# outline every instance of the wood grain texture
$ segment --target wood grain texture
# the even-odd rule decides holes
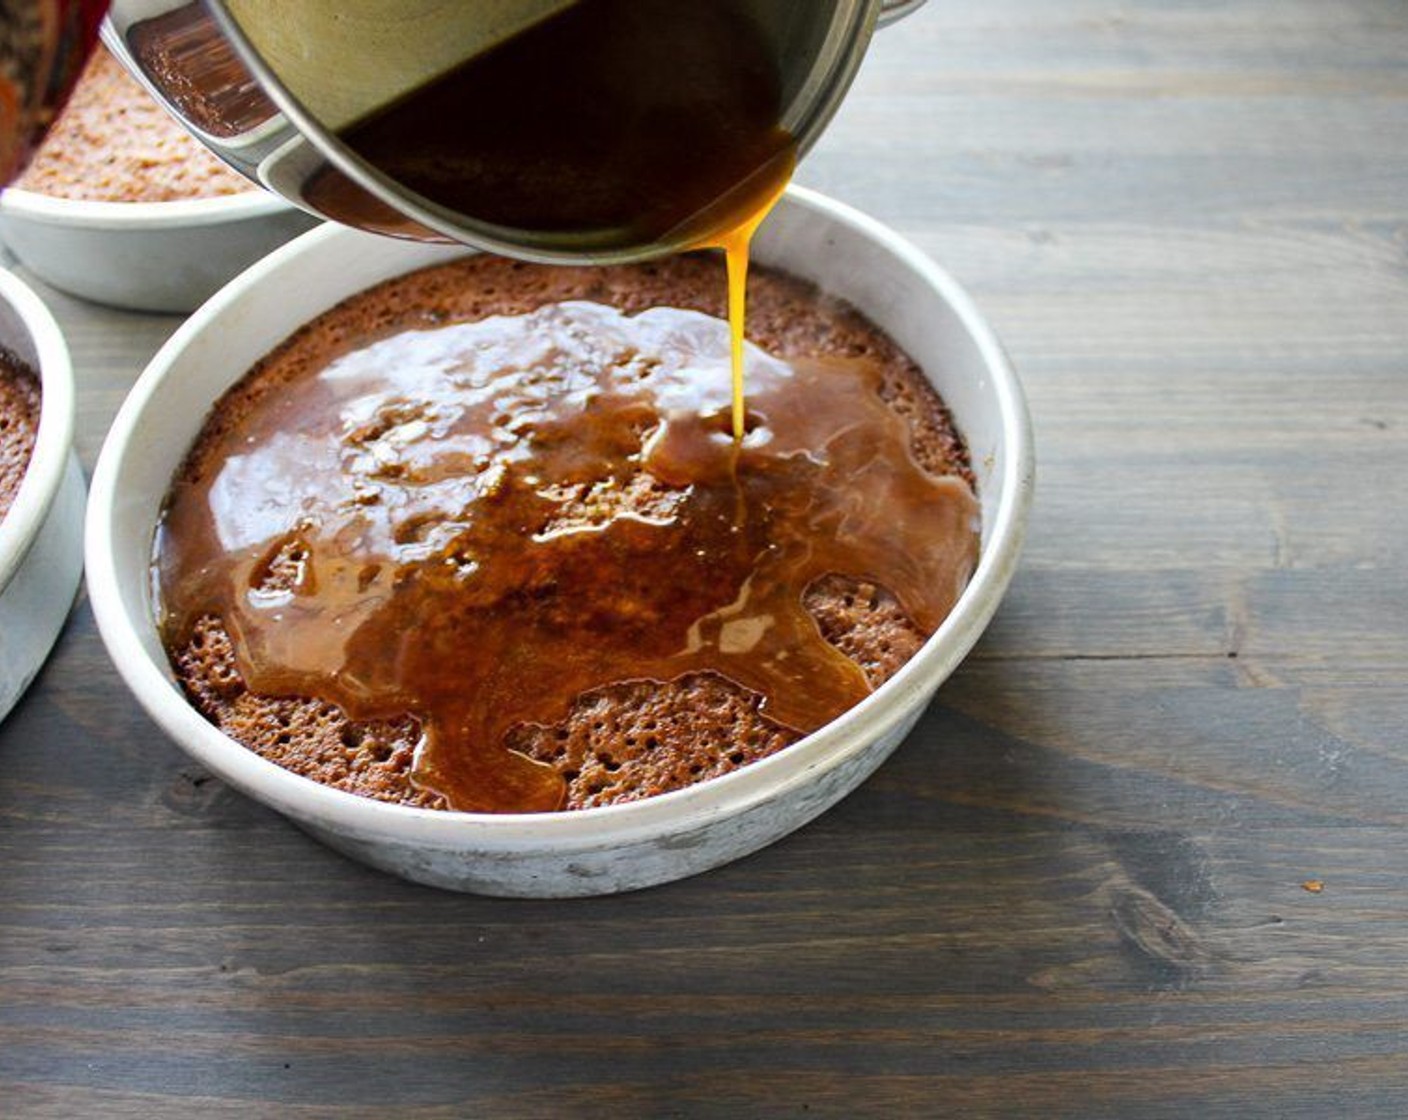
[[[716,873],[632,896],[566,903],[502,902],[418,889],[342,860],[197,769],[145,719],[114,676],[82,602],[38,684],[0,729],[0,1117],[704,1116],[1399,1117],[1408,1114],[1408,326],[1408,8],[1399,0],[989,0],[933,3],[877,38],[855,90],[798,177],[891,223],[952,270],[990,315],[1028,386],[1039,440],[1040,489],[1023,567],[989,633],[895,757],[862,789],[800,834]],[[53,294],[82,378],[79,450],[90,467],[122,393],[178,320],[104,310]]]

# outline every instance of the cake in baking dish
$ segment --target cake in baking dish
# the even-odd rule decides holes
[[[0,347],[0,521],[9,512],[29,464],[37,435],[40,416],[40,384],[37,376],[27,363]]]
[[[728,338],[717,259],[692,255],[632,266],[551,267],[476,255],[393,279],[346,300],[285,339],[218,401],[172,484],[153,553],[161,629],[175,673],[194,706],[230,737],[288,770],[345,791],[420,808],[501,811],[573,810],[629,802],[725,774],[779,751],[846,710],[903,667],[956,601],[978,558],[978,513],[967,450],[944,405],[913,361],[857,311],[780,272],[756,269],[749,290],[748,434],[736,444],[729,432]]]
[[[63,111],[15,187],[52,197],[80,201],[119,202],[165,202],[226,196],[256,190],[249,181],[226,166],[194,138],[137,82],[109,52],[95,51]]]

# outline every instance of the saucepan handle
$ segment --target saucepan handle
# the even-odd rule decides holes
[[[877,19],[877,27],[885,27],[895,22],[919,8],[926,0],[882,0],[881,9]]]

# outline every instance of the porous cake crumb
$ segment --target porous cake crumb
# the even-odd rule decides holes
[[[346,300],[284,341],[219,401],[174,485],[197,487],[221,471],[220,445],[252,412],[277,404],[283,387],[316,374],[339,356],[401,331],[531,312],[550,303],[583,300],[613,306],[629,314],[664,305],[723,317],[725,309],[718,259],[694,255],[628,267],[550,267],[476,255],[389,281]],[[581,694],[557,726],[517,724],[503,745],[556,770],[566,784],[568,810],[633,801],[727,773],[788,747],[798,734],[767,719],[761,697],[711,673],[694,673],[669,682],[628,679]],[[420,731],[414,717],[359,723],[324,701],[256,695],[245,686],[223,619],[200,618],[184,646],[170,651],[178,677],[195,706],[223,731],[266,758],[313,780],[375,799],[428,808],[444,808],[442,798],[414,784],[411,772]],[[943,404],[912,360],[857,312],[794,278],[759,268],[750,280],[748,324],[751,341],[782,359],[864,355],[883,368],[881,395],[909,427],[913,459],[932,475],[956,475],[974,484],[966,451]],[[926,636],[885,588],[849,575],[831,574],[806,587],[803,601],[825,639],[858,665],[873,688],[887,680],[917,651]],[[592,525],[626,508],[645,517],[668,513],[673,494],[646,476],[609,490],[557,495],[564,524]],[[261,567],[260,595],[291,587],[299,577],[300,557],[280,552]]]
[[[30,367],[10,352],[0,349],[0,520],[4,517],[13,503],[31,459],[39,425],[41,396],[38,377]]]
[[[247,179],[230,169],[195,139],[105,50],[95,51],[68,103],[24,174],[13,184],[21,189],[68,200],[112,202],[162,202],[227,196],[256,189]]]

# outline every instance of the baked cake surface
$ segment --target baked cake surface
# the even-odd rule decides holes
[[[113,202],[162,202],[224,196],[256,190],[249,181],[226,166],[195,139],[105,50],[95,51],[64,110],[15,187],[50,196],[73,200]]]
[[[633,314],[664,305],[723,316],[724,298],[717,258],[688,256],[636,266],[553,268],[480,255],[404,276],[352,297],[288,338],[219,401],[174,484],[174,490],[201,486],[220,471],[230,436],[251,416],[344,354],[401,331],[529,313],[552,303],[587,300]],[[566,784],[566,809],[632,801],[729,772],[785,748],[799,735],[767,718],[759,696],[713,673],[693,673],[670,681],[636,680],[610,682],[579,695],[564,720],[553,726],[518,723],[508,732],[504,746],[554,768]],[[196,708],[231,737],[291,771],[340,789],[385,801],[431,808],[446,808],[444,799],[411,779],[421,729],[413,716],[359,722],[326,700],[256,694],[245,685],[226,620],[206,614],[169,642],[174,671]],[[880,369],[879,394],[908,427],[912,458],[930,474],[973,481],[965,449],[942,403],[911,359],[859,314],[793,278],[760,269],[749,279],[749,340],[781,359],[864,357]],[[884,682],[917,650],[927,636],[888,590],[868,580],[832,572],[807,586],[803,601],[824,638],[859,666],[872,688]],[[602,500],[647,515],[670,495],[648,482],[607,495],[587,494],[564,504],[566,518],[586,525],[603,516]],[[266,589],[291,589],[299,578],[301,556],[286,550],[271,557],[263,570]]]
[[[40,388],[38,379],[32,368],[12,354],[0,348],[0,520],[7,514],[15,498],[32,456],[40,418]]]

